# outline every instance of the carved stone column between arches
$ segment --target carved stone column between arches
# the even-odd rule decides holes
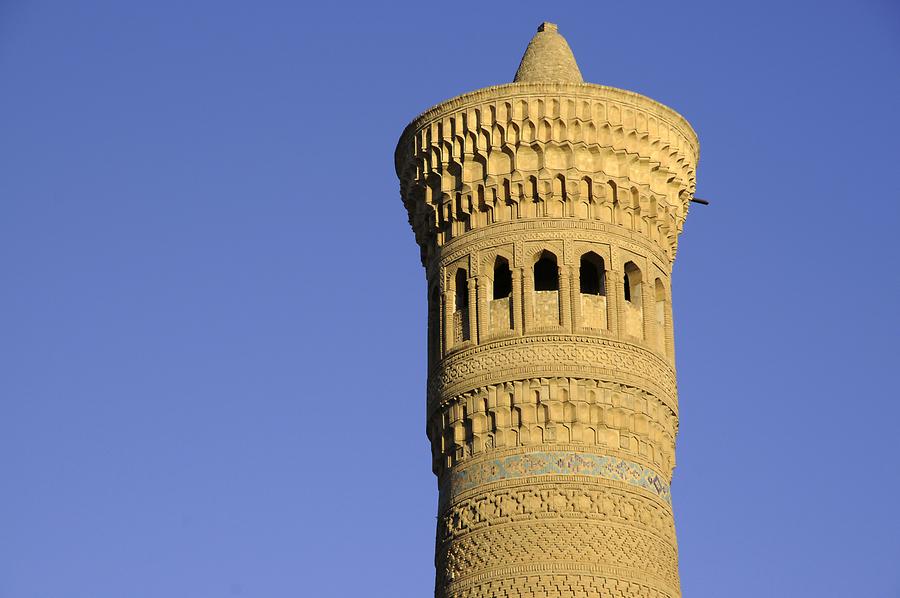
[[[434,333],[435,336],[434,341],[436,345],[435,350],[434,359],[432,367],[446,354],[444,313],[444,298],[439,286],[436,294],[437,304],[434,308],[437,312],[435,324],[437,329]]]
[[[477,323],[477,342],[481,343],[487,338],[489,323],[488,302],[490,299],[488,296],[492,285],[490,280],[484,275],[479,275],[474,277],[474,283],[476,298],[475,320]]]
[[[453,303],[447,295],[451,291],[445,288],[441,295],[443,307],[442,314],[444,337],[442,357],[447,355],[448,352],[453,348],[457,341],[455,338],[455,328],[453,324]]]
[[[641,298],[643,317],[644,340],[649,347],[657,350],[656,338],[657,330],[655,300],[655,280],[650,275],[650,268],[646,263],[644,267],[646,274],[647,280],[641,284]]]
[[[619,338],[623,338],[624,334],[624,303],[623,286],[622,281],[624,276],[623,272],[616,270],[609,270],[607,273],[607,298],[608,302],[609,330],[613,335]]]
[[[532,269],[531,267],[526,267],[521,269],[522,287],[522,293],[524,312],[523,333],[527,334],[533,332],[534,328],[534,299],[533,295],[534,283]]]
[[[665,310],[666,324],[665,329],[666,339],[666,355],[669,361],[674,364],[675,360],[674,328],[673,315],[671,299],[671,288],[667,294],[665,305]]]
[[[478,333],[477,304],[478,300],[476,287],[477,281],[477,277],[470,277],[468,280],[467,290],[468,294],[468,310],[469,340],[476,344],[482,339]]]
[[[570,280],[572,281],[569,295],[569,299],[572,309],[572,323],[571,330],[578,333],[583,327],[580,286],[581,282],[580,277],[580,272],[577,277],[575,273],[579,271],[574,265],[570,269],[572,273]]]
[[[560,280],[558,296],[559,296],[560,318],[560,324],[564,330],[571,331],[571,281],[569,267],[565,265],[559,266],[559,274]]]
[[[523,334],[523,286],[522,273],[520,268],[512,268],[512,292],[510,298],[512,305],[513,328],[517,335]]]

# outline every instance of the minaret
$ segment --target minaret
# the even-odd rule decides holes
[[[677,243],[695,187],[698,141],[689,123],[672,109],[636,93],[584,82],[574,56],[554,24],[543,23],[527,48],[513,83],[481,89],[448,100],[419,115],[403,132],[394,155],[402,194],[427,275],[429,368],[427,392],[427,431],[440,491],[436,545],[436,597],[680,597],[676,542],[670,490],[678,417],[671,303],[671,274]]]

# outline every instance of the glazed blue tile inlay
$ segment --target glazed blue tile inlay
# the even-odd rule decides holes
[[[449,488],[453,496],[477,486],[501,480],[540,475],[577,475],[592,476],[619,481],[648,490],[671,504],[670,487],[658,473],[637,463],[611,456],[579,453],[567,451],[548,451],[509,456],[490,460],[468,466],[456,468],[450,473]]]

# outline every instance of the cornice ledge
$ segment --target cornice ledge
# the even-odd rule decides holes
[[[667,116],[673,121],[668,123],[683,129],[685,136],[692,145],[695,164],[699,159],[699,137],[687,119],[674,109],[647,96],[623,89],[591,83],[508,83],[478,89],[452,97],[425,110],[407,124],[400,137],[395,152],[395,164],[399,167],[400,149],[409,136],[425,121],[433,120],[437,115],[446,112],[451,112],[475,103],[481,103],[490,98],[517,97],[539,94],[550,95],[569,95],[573,97],[585,97],[593,99],[608,99],[629,100],[648,109],[656,111],[659,116],[668,121]]]

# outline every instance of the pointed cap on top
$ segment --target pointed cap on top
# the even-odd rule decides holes
[[[563,36],[558,33],[556,24],[544,22],[540,26],[528,45],[515,75],[514,82],[549,82],[582,83],[583,78],[570,47]]]

